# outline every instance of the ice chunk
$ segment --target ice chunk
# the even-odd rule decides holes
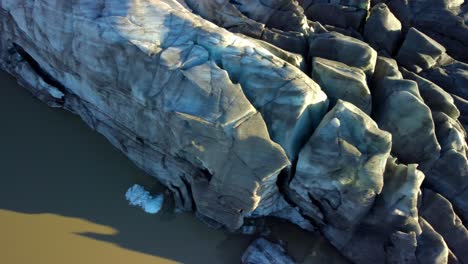
[[[150,214],[156,214],[161,210],[164,199],[162,193],[154,197],[147,191],[141,185],[135,184],[127,190],[125,196],[128,201],[130,205],[137,206],[141,207],[144,211]]]

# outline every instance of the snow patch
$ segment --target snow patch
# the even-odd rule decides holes
[[[137,184],[135,184],[127,190],[125,196],[130,205],[137,206],[141,207],[144,211],[150,214],[156,214],[161,210],[164,199],[164,196],[161,194],[153,197],[152,195],[141,186]]]

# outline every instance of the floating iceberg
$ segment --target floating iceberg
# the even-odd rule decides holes
[[[125,196],[130,205],[137,206],[141,207],[144,211],[150,214],[156,214],[161,210],[164,199],[162,193],[154,197],[147,191],[141,185],[135,184],[127,190]]]

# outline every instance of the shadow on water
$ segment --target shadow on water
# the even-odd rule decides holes
[[[92,241],[107,242],[132,251],[154,256],[159,258],[150,259],[148,263],[158,263],[161,258],[186,263],[239,263],[241,255],[253,238],[211,229],[195,218],[193,213],[174,213],[169,202],[165,202],[165,208],[156,215],[145,214],[141,209],[129,206],[124,197],[126,190],[132,185],[137,183],[145,186],[154,192],[164,192],[165,188],[154,179],[139,169],[102,136],[88,128],[79,117],[63,110],[50,108],[30,95],[26,90],[18,85],[13,77],[0,71],[0,229],[14,229],[6,236],[2,234],[4,241],[11,241],[25,225],[5,224],[9,218],[4,216],[4,212],[9,211],[25,214],[49,214],[80,219],[91,222],[91,226],[84,225],[77,231],[68,231],[90,240],[81,246],[85,255]],[[322,263],[320,259],[334,254],[329,245],[317,236],[302,231],[290,224],[269,220],[268,224],[273,232],[273,237],[285,241],[292,256],[299,260],[312,259],[306,263]],[[44,225],[38,224],[37,228],[50,228],[41,238],[34,238],[38,243],[45,244],[63,243],[63,247],[75,245],[66,238],[54,242],[47,232],[54,233],[56,227],[50,227],[50,223],[60,221],[56,219]],[[103,226],[116,232],[95,232],[95,225]],[[92,250],[96,256],[109,253],[104,250]],[[23,246],[25,240],[29,240],[27,233],[18,243]],[[11,249],[0,247],[0,263],[2,263],[2,250],[8,251]],[[59,263],[50,260],[55,257],[50,255],[44,263]],[[30,247],[22,249],[26,252],[35,249]],[[137,259],[132,255],[126,255],[130,259]],[[122,255],[114,250],[111,254]]]
[[[137,208],[129,206],[124,197],[125,192],[133,183],[138,183],[160,192],[165,190],[157,181],[137,168],[122,154],[108,143],[105,138],[87,127],[77,116],[62,110],[50,108],[34,98],[16,83],[13,77],[1,72],[0,79],[0,167],[0,209],[30,214],[49,213],[70,217],[80,218],[116,229],[118,233],[110,235],[83,232],[79,234],[93,239],[110,242],[125,248],[186,263],[211,263],[215,262],[238,263],[243,250],[247,247],[250,238],[226,233],[208,228],[189,213],[175,214],[168,208],[156,215],[149,215]],[[46,237],[44,243],[48,243]]]
[[[162,192],[166,190],[152,178],[137,168],[102,136],[88,128],[78,117],[65,111],[50,108],[34,98],[16,83],[13,77],[0,71],[0,232],[2,225],[2,221],[10,223],[7,227],[16,230],[8,233],[12,240],[21,227],[13,225],[10,217],[4,217],[2,212],[11,211],[14,217],[26,217],[20,214],[34,215],[46,213],[66,217],[67,221],[90,221],[93,228],[71,232],[91,241],[105,242],[135,252],[185,263],[239,263],[241,255],[253,237],[225,233],[220,230],[212,230],[199,221],[190,213],[174,214],[169,208],[165,208],[157,215],[146,214],[138,208],[130,207],[124,199],[125,192],[134,182],[148,187],[155,192]],[[328,253],[335,254],[324,240],[314,235],[301,231],[291,225],[273,221],[269,223],[276,237],[285,241],[292,254],[297,260],[308,259],[307,263],[331,263]],[[51,241],[46,232],[37,242],[42,244],[67,243],[66,238],[62,241]],[[110,6],[108,10],[118,10],[123,17],[128,10],[120,8],[126,0],[108,2],[119,5],[117,9]],[[95,232],[102,226],[116,232]],[[167,41],[176,41],[180,36],[166,36]],[[2,253],[10,251],[0,246],[0,263],[2,263]],[[92,251],[97,255],[107,254],[102,251]],[[29,252],[32,248],[24,248],[25,252]],[[44,263],[58,263],[52,260]],[[130,263],[121,260],[117,263]],[[155,258],[153,264],[161,259]],[[22,224],[32,223],[27,221]]]

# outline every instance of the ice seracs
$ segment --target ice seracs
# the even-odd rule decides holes
[[[138,166],[164,184],[173,194],[175,205],[179,210],[194,211],[205,222],[231,230],[248,229],[249,218],[267,216],[285,219],[307,230],[319,230],[345,256],[354,263],[444,263],[457,258],[461,263],[467,259],[462,249],[468,248],[468,238],[463,224],[468,222],[468,148],[465,129],[468,125],[468,98],[467,29],[464,19],[468,5],[461,0],[197,0],[83,0],[67,1],[45,0],[0,0],[0,67],[14,75],[23,86],[48,105],[75,112],[92,128],[102,134]],[[160,209],[163,196],[154,197],[140,186],[133,186],[126,194],[128,201],[153,214]],[[251,256],[269,257],[277,251],[281,257],[287,253],[260,241]],[[438,195],[423,194],[423,207],[419,206],[421,185]],[[437,208],[446,213],[435,213],[429,208]]]

